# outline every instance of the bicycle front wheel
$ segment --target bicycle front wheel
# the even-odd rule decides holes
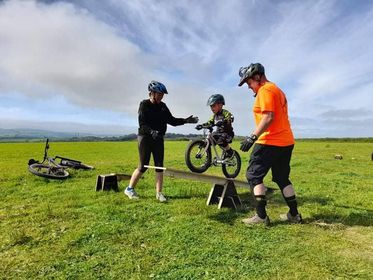
[[[206,143],[204,140],[195,140],[191,142],[190,143],[187,148],[185,154],[185,158],[186,164],[188,167],[192,172],[201,173],[205,172],[211,165],[211,152],[210,148],[206,150],[205,151]]]
[[[69,175],[69,173],[64,169],[60,167],[55,167],[44,164],[36,163],[29,165],[29,170],[32,174],[43,177],[51,179],[66,179]]]
[[[233,178],[237,177],[240,172],[241,168],[241,160],[240,156],[237,151],[234,150],[234,153],[232,157],[228,159],[226,159],[222,166],[222,170],[226,178]]]

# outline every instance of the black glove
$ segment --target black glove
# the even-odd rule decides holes
[[[248,136],[246,139],[241,142],[240,150],[244,152],[247,152],[253,145],[258,138],[255,134],[251,134],[249,138]]]
[[[200,130],[204,127],[202,126],[204,125],[200,124],[196,126],[195,129]]]
[[[155,140],[160,138],[161,136],[159,132],[160,131],[155,130],[151,130],[151,132],[150,132],[153,139]]]
[[[198,118],[198,117],[192,115],[190,116],[189,117],[185,119],[185,123],[197,123],[199,119]]]

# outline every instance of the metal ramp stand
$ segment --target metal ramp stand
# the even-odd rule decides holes
[[[221,209],[223,207],[233,208],[237,211],[237,208],[242,206],[242,204],[241,200],[238,195],[235,185],[233,181],[226,181],[225,185],[219,184],[214,184],[212,187],[206,203],[206,205],[218,204],[218,209]]]
[[[111,174],[99,175],[97,176],[96,185],[96,191],[107,191],[114,190],[115,192],[119,192],[118,183],[118,181],[131,179],[131,175],[123,174],[119,174],[113,173]]]
[[[194,173],[190,172],[173,169],[169,168],[149,166],[144,166],[148,168],[159,169],[164,170],[164,175],[174,178],[180,178],[189,180],[193,180],[203,182],[211,183],[214,185],[212,187],[206,203],[208,205],[214,204],[218,204],[218,208],[227,207],[236,209],[242,205],[242,203],[237,193],[236,186],[243,187],[249,189],[248,183],[243,181],[211,175]]]

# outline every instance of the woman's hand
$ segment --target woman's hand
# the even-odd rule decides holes
[[[198,119],[199,120],[197,116],[194,116],[192,115],[190,116],[185,119],[185,123],[198,123]]]

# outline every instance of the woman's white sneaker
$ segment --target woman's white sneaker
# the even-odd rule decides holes
[[[139,199],[139,197],[135,190],[132,188],[128,188],[128,187],[124,190],[124,194],[128,196],[131,199]]]
[[[167,200],[165,196],[160,192],[157,192],[156,195],[156,199],[160,201],[161,202],[166,202]]]

